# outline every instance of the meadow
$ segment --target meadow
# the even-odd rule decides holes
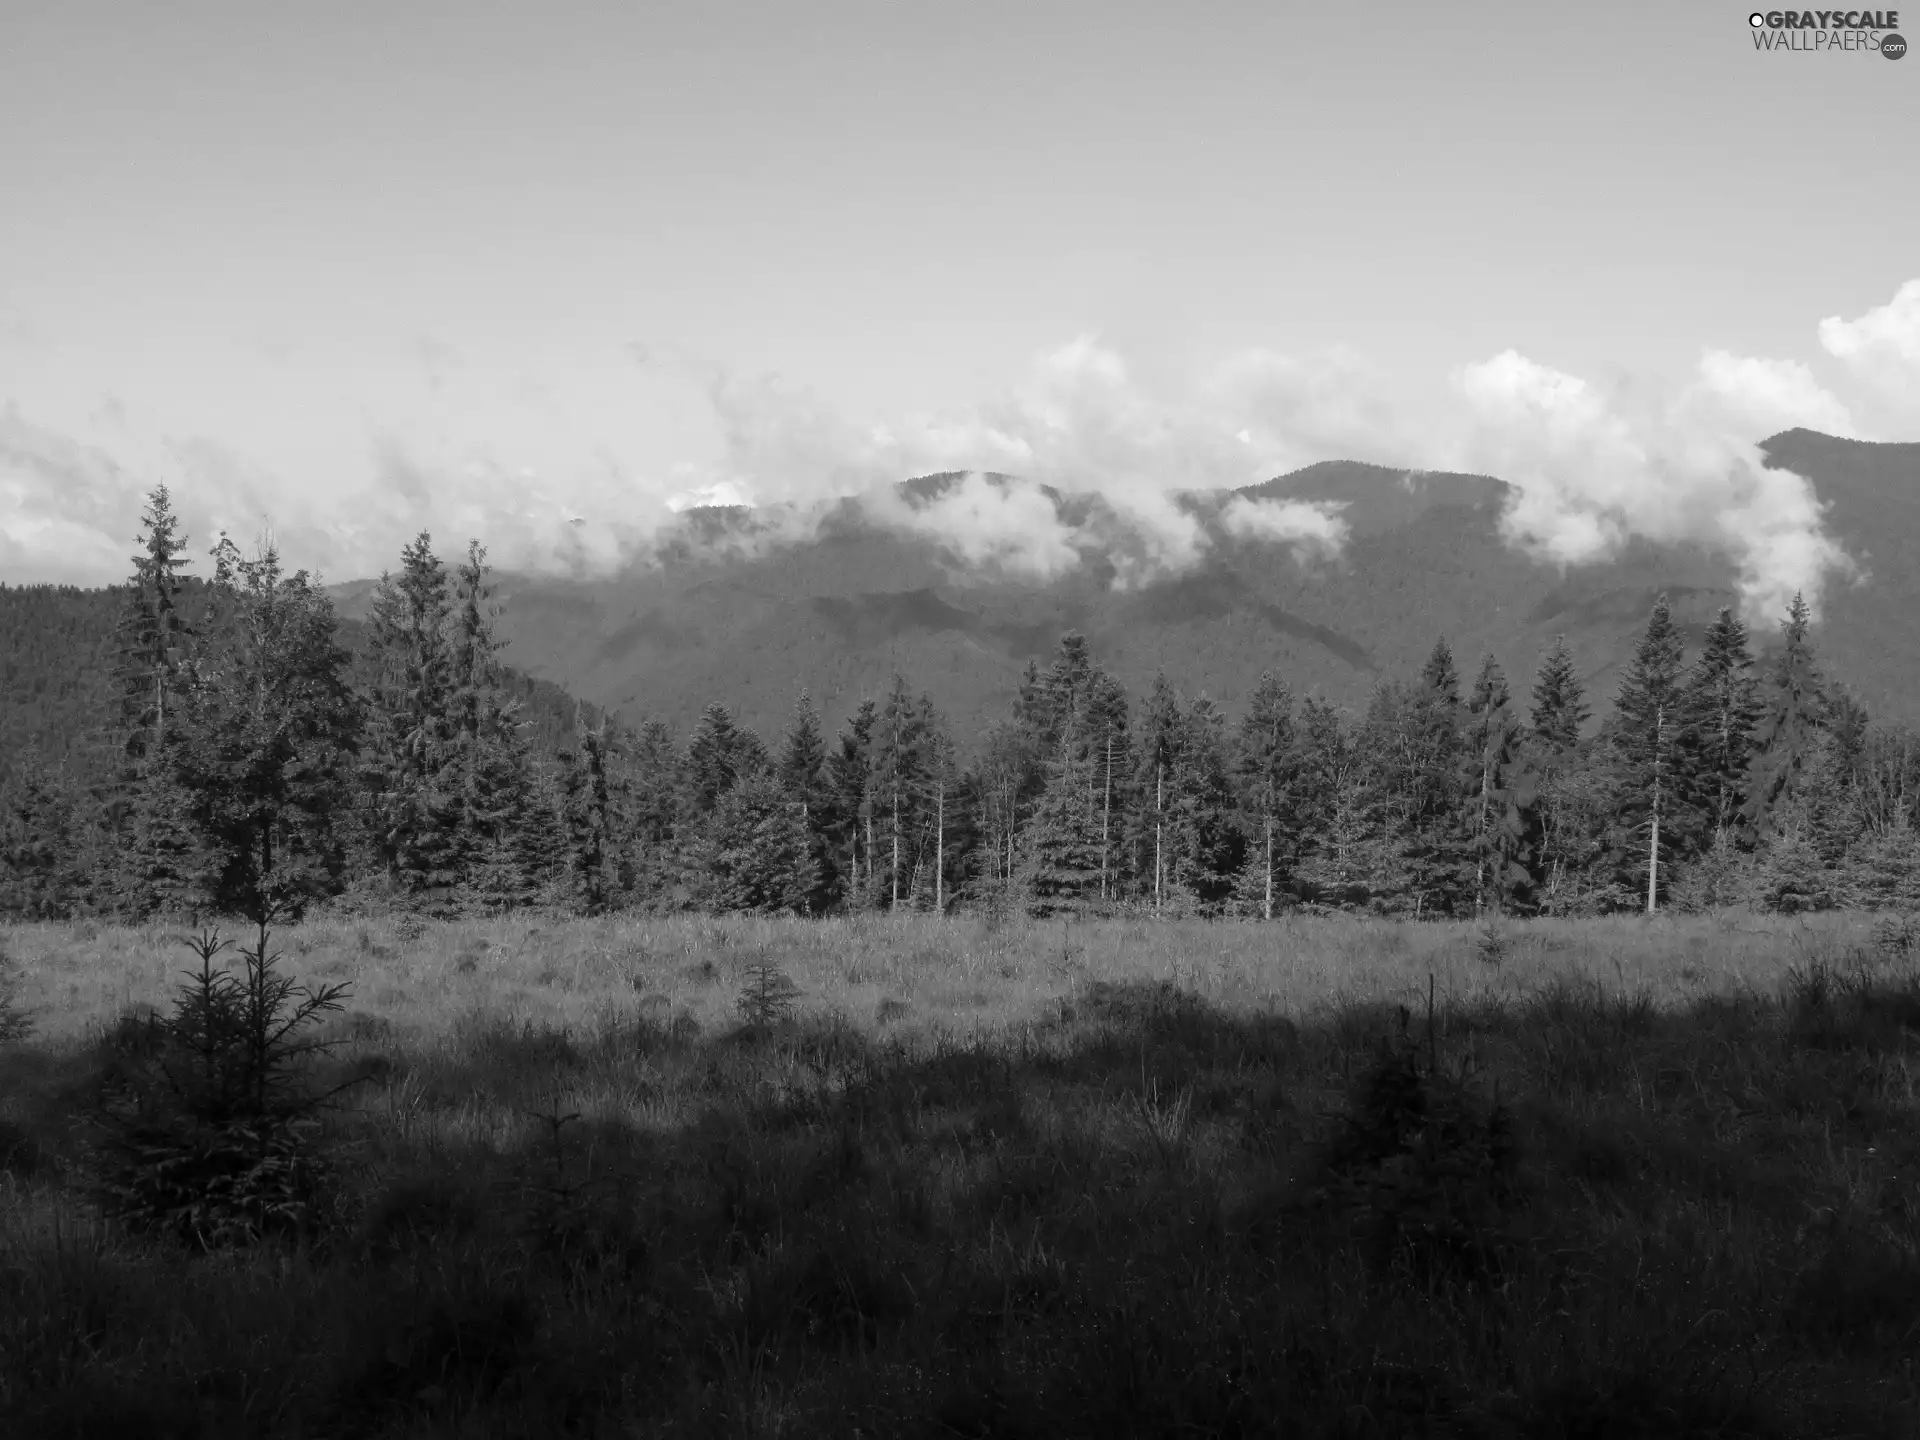
[[[78,924],[0,928],[33,1034],[0,1050],[0,1433],[28,1436],[1910,1436],[1920,1432],[1920,975],[1909,935],[1860,914],[1782,919],[1735,915],[1470,926],[1299,917],[1264,925],[893,920],[310,920],[273,937],[291,977],[351,987],[314,1083],[346,1083],[317,1140],[332,1162],[323,1220],[306,1237],[209,1252],[123,1231],[90,1206],[87,1116],[149,1028],[126,1018],[169,1005],[190,956],[178,931]]]

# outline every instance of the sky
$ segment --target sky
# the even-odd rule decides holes
[[[1602,557],[1631,533],[1703,539],[1735,556],[1756,607],[1845,570],[1808,485],[1759,471],[1753,442],[1796,423],[1868,439],[1920,439],[1920,204],[1909,178],[1920,129],[1920,61],[1856,51],[1762,52],[1739,5],[1062,4],[450,3],[287,5],[27,2],[9,6],[0,58],[0,581],[102,584],[124,577],[145,490],[169,484],[196,548],[270,529],[287,560],[341,579],[378,573],[422,527],[453,549],[477,534],[503,567],[567,573],[636,562],[674,507],[704,500],[819,502],[932,469],[993,470],[1106,495],[1153,530],[1174,488],[1252,483],[1320,458],[1487,470],[1518,486],[1509,538],[1562,564]],[[974,485],[966,504],[901,517],[1010,563],[1071,563],[1034,524],[1031,490]],[[1246,523],[1338,545],[1337,515],[1296,512]],[[1175,535],[1168,566],[1196,553]]]

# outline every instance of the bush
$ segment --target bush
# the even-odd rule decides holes
[[[24,1038],[32,1029],[32,1019],[20,1005],[18,999],[18,978],[11,961],[4,950],[0,950],[0,1045]]]

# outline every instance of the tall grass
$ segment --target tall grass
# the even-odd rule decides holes
[[[332,1065],[371,1078],[327,1132],[343,1187],[321,1237],[209,1258],[125,1235],[90,1217],[70,1125],[112,1061],[103,1037],[127,1008],[166,1002],[185,953],[167,933],[20,926],[6,934],[37,1034],[0,1054],[0,1426],[19,1434],[506,1435],[1909,1435],[1920,1432],[1920,1125],[1920,977],[1860,916],[1800,924],[1704,919],[1513,924],[1493,954],[1475,927],[1312,919],[1261,925],[1006,926],[914,920],[498,922],[433,926],[409,940],[378,924],[320,921],[282,934],[286,968],[304,980],[353,986]]]

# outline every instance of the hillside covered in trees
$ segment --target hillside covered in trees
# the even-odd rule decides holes
[[[107,592],[7,591],[9,654],[0,911],[21,918],[223,911],[252,896],[457,913],[526,907],[785,912],[1016,907],[1042,916],[1143,908],[1155,914],[1269,916],[1299,905],[1408,915],[1559,914],[1747,903],[1774,910],[1920,905],[1920,753],[1905,728],[1881,723],[1822,673],[1806,608],[1796,601],[1763,664],[1729,608],[1690,650],[1665,595],[1655,600],[1611,695],[1589,696],[1564,642],[1516,684],[1491,654],[1459,660],[1441,637],[1416,675],[1377,677],[1363,707],[1344,711],[1270,667],[1233,712],[1161,676],[1131,693],[1078,632],[1061,635],[1044,665],[1029,661],[1006,712],[965,733],[902,672],[831,728],[803,691],[777,733],[757,734],[716,694],[684,732],[657,717],[619,722],[504,670],[482,547],[448,569],[423,533],[370,595],[364,622],[343,625],[328,594],[269,551],[247,559],[223,536],[210,578],[191,580],[167,493],[156,489],[143,520],[144,547],[128,585]]]
[[[919,524],[882,523],[851,501],[811,519],[773,507],[685,511],[651,562],[578,578],[500,574],[501,634],[521,667],[611,711],[653,715],[685,730],[715,698],[764,735],[776,733],[802,686],[830,713],[848,712],[906,672],[963,734],[976,732],[1014,705],[1028,661],[1045,666],[1060,635],[1074,629],[1133,694],[1144,694],[1160,672],[1182,693],[1206,693],[1235,712],[1245,707],[1263,670],[1285,674],[1290,690],[1359,711],[1379,681],[1418,670],[1440,630],[1462,658],[1490,653],[1517,676],[1562,638],[1588,688],[1611,697],[1655,600],[1664,594],[1688,648],[1700,648],[1721,607],[1740,603],[1741,573],[1731,558],[1697,546],[1634,540],[1606,560],[1564,568],[1517,549],[1502,530],[1515,490],[1497,478],[1328,461],[1237,491],[1179,495],[1174,501],[1208,538],[1204,559],[1179,571],[1142,573],[1116,589],[1111,559],[1099,545],[1047,578],[970,560],[924,509],[966,477],[928,475],[894,486],[894,515],[919,515]],[[1920,444],[1875,444],[1794,430],[1764,442],[1767,460],[1810,480],[1823,508],[1823,527],[1859,568],[1830,576],[1819,602],[1823,662],[1879,716],[1920,724],[1920,567],[1907,538],[1920,533]],[[1222,525],[1222,512],[1239,503],[1334,505],[1348,534],[1337,556],[1293,547]],[[1124,537],[1127,525],[1099,520],[1100,497],[1038,489],[1068,531]],[[342,616],[362,616],[375,586],[364,579],[332,588]],[[1774,643],[1771,624],[1754,636],[1756,650]]]

